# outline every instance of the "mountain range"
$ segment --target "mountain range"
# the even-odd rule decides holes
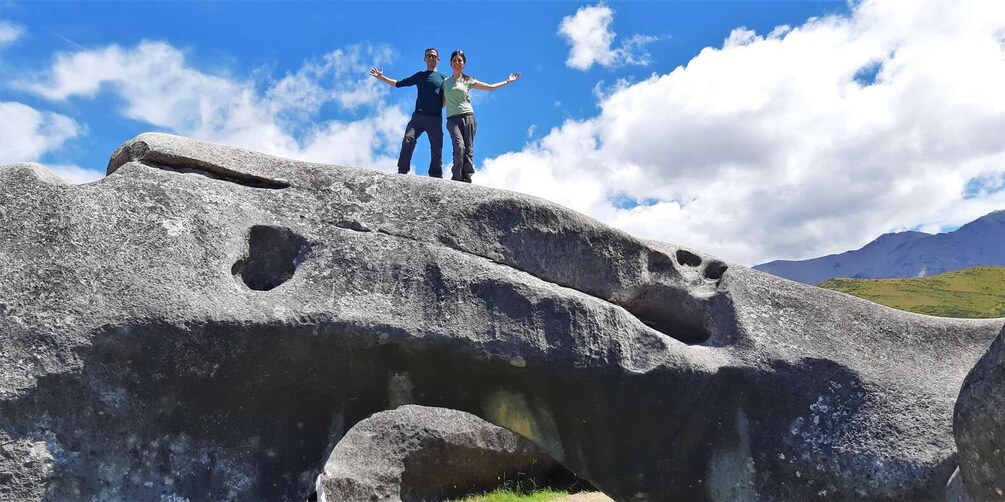
[[[859,249],[806,260],[777,260],[753,266],[758,270],[795,281],[815,285],[832,278],[901,278],[929,276],[979,265],[1005,266],[1005,211],[997,210],[947,233],[931,234],[914,231],[897,232],[885,234]]]

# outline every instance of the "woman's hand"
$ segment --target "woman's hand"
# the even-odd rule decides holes
[[[379,68],[373,67],[369,70],[369,74],[374,77],[379,79],[384,76],[383,75],[383,68]]]
[[[520,72],[511,73],[505,81],[501,81],[497,83],[493,84],[488,84],[480,82],[476,80],[470,87],[474,89],[493,91],[501,88],[516,81],[520,76]]]

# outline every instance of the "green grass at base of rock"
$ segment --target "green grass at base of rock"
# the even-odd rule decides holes
[[[850,294],[883,305],[911,312],[945,317],[968,318],[988,318],[1005,317],[1005,267],[979,266],[929,277],[902,279],[832,279],[821,283],[820,287]]]
[[[567,492],[548,490],[544,490],[526,493],[505,488],[502,488],[485,494],[468,496],[459,502],[545,502],[560,497],[568,495]]]

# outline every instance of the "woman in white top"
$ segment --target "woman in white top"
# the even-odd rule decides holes
[[[443,85],[444,104],[447,111],[447,129],[451,139],[453,150],[452,180],[470,183],[473,172],[473,144],[477,125],[474,116],[474,111],[469,98],[469,89],[475,89],[492,91],[514,82],[520,77],[520,73],[512,73],[505,81],[494,84],[485,84],[463,73],[463,69],[466,64],[466,57],[462,50],[454,50],[450,56],[451,76],[444,80]]]

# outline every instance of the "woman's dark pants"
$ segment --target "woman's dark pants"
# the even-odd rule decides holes
[[[447,129],[452,141],[453,153],[452,180],[471,183],[471,177],[474,172],[473,161],[473,146],[477,125],[473,114],[451,116],[447,120]]]

